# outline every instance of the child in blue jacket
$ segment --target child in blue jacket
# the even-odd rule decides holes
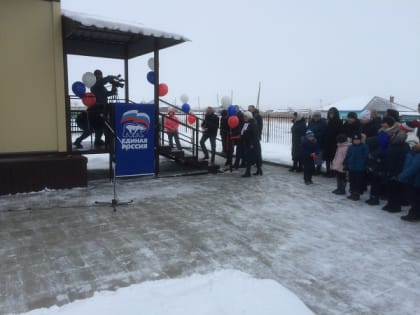
[[[360,196],[364,189],[365,185],[366,167],[369,150],[367,145],[362,142],[361,134],[357,132],[352,135],[352,143],[348,148],[345,160],[345,168],[349,170],[350,195],[346,198],[353,200],[360,200]]]
[[[412,222],[416,222],[420,221],[420,144],[416,143],[412,148],[409,153],[407,153],[404,164],[403,171],[399,175],[399,180],[404,183],[408,184],[410,192],[410,203],[411,207],[407,215],[401,217],[401,219],[407,221]]]

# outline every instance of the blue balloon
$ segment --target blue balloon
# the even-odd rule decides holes
[[[152,84],[156,83],[155,82],[155,75],[154,71],[151,71],[147,73],[147,81]]]
[[[232,105],[230,105],[227,110],[228,112],[228,116],[233,116],[237,114],[237,110],[236,106]]]
[[[72,84],[72,90],[73,92],[76,96],[81,97],[86,93],[86,88],[84,84],[85,83],[79,82],[81,81],[77,81]]]
[[[183,112],[188,114],[190,111],[190,105],[188,103],[184,103],[181,108]]]

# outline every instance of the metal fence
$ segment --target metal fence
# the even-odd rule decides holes
[[[261,114],[263,121],[262,141],[266,143],[283,144],[291,144],[291,129],[292,125],[293,113],[291,112],[274,112],[268,113],[266,112]],[[71,114],[71,120],[70,124],[72,133],[78,133],[82,132],[78,127],[76,123],[76,118],[79,113],[84,110],[76,109],[72,109]],[[191,133],[191,129],[189,129],[185,126],[180,124],[179,128],[179,132],[182,134],[188,135]],[[177,115],[180,121],[187,125],[187,115],[183,113],[178,112]],[[204,119],[204,113],[200,112],[195,114],[199,119]],[[310,113],[304,113],[305,119],[310,117]]]
[[[292,117],[293,119],[292,113],[261,113],[263,120],[262,141],[267,143],[286,144],[291,144],[291,137]]]

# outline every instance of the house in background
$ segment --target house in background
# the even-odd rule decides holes
[[[394,97],[392,96],[388,99],[376,96],[373,97],[369,96],[365,96],[361,97],[355,97],[342,100],[333,103],[322,107],[322,112],[326,113],[330,107],[335,107],[339,110],[341,119],[346,119],[348,112],[355,112],[359,114],[366,109],[376,109],[379,117],[383,116],[387,109],[394,109],[399,111],[401,121],[416,119],[420,119],[420,115],[416,110],[401,104],[394,102]]]

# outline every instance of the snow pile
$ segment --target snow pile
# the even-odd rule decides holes
[[[314,315],[295,295],[273,280],[261,280],[253,278],[249,275],[235,270],[225,270],[206,275],[195,275],[181,279],[153,281],[135,285],[112,292],[108,291],[97,293],[90,299],[81,300],[59,307],[55,306],[48,309],[33,310],[26,315],[48,315],[53,314],[68,315],[73,314],[81,315],[90,314],[113,315],[117,314],[132,315],[144,314],[151,315],[218,315],[222,314],[237,315],[277,315],[281,314],[298,315]]]

